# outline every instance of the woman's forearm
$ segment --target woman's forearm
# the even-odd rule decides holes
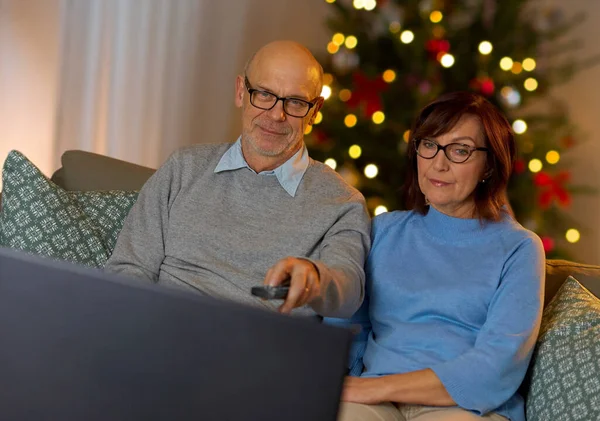
[[[401,403],[427,405],[430,406],[455,406],[456,404],[442,383],[432,369],[425,369],[412,372],[381,377],[382,393],[383,401],[388,401]]]

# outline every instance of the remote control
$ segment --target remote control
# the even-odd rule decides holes
[[[289,291],[289,286],[268,286],[264,285],[262,286],[258,286],[252,287],[251,291],[252,295],[269,300],[274,299],[285,299]]]

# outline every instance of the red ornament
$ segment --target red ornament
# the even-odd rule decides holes
[[[526,164],[524,160],[520,158],[517,158],[514,163],[513,170],[515,174],[520,174],[524,172],[526,168]]]
[[[494,81],[492,78],[485,76],[481,77],[476,78],[478,79],[473,79],[468,85],[475,91],[479,91],[483,95],[488,96],[492,96],[496,88],[494,85]]]
[[[366,117],[370,118],[376,111],[381,111],[383,108],[380,94],[386,90],[389,86],[382,78],[381,76],[378,76],[374,79],[369,79],[361,72],[355,72],[353,75],[354,87],[351,98],[346,102],[350,108],[356,108],[360,106],[364,106],[363,110]]]
[[[571,202],[571,196],[564,186],[570,179],[570,174],[566,171],[560,171],[554,178],[548,173],[541,171],[534,176],[534,184],[539,187],[539,192],[538,203],[544,209],[549,207],[554,202],[564,207],[568,207]]]
[[[481,85],[480,90],[483,95],[489,96],[493,95],[495,88],[494,81],[490,78],[486,78],[485,80],[481,82]]]
[[[442,53],[447,53],[450,49],[450,45],[449,41],[445,40],[435,39],[431,39],[426,42],[425,47],[429,54],[432,60],[437,60],[438,56]]]
[[[481,77],[471,80],[470,85],[471,89],[479,92],[485,96],[492,96],[495,90],[495,86],[494,82],[492,78],[485,76],[487,77]]]
[[[554,248],[555,247],[555,243],[554,239],[548,236],[542,236],[541,239],[543,246],[545,252],[547,253],[551,252]]]

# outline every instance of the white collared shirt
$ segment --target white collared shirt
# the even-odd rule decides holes
[[[284,163],[273,170],[260,172],[258,175],[274,175],[284,189],[290,196],[294,197],[298,187],[310,162],[306,146],[303,144],[301,149]],[[235,170],[245,167],[256,173],[248,164],[243,155],[241,144],[241,135],[237,140],[224,154],[217,165],[214,171],[216,173]]]

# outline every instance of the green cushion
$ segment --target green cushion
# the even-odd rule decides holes
[[[3,179],[2,210],[0,214],[0,245],[36,254],[95,267],[102,267],[112,252],[117,237],[126,216],[137,197],[138,192],[112,191],[72,192],[66,191],[49,180],[27,158],[17,151],[11,151],[6,159],[2,175]]]
[[[544,311],[541,329],[531,367],[531,381],[526,401],[527,421],[570,420],[600,420],[600,300],[592,294],[573,277],[569,277],[558,291],[555,297]]]

